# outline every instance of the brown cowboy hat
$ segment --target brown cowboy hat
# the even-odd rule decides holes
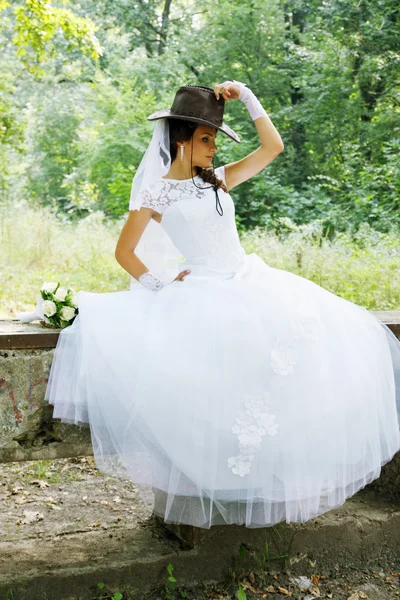
[[[155,120],[168,117],[173,118],[192,121],[211,126],[220,130],[236,142],[240,142],[239,136],[229,127],[223,121],[223,117],[225,101],[222,95],[217,99],[213,89],[205,86],[182,86],[177,91],[172,105],[170,109],[162,109],[150,115],[147,120]]]

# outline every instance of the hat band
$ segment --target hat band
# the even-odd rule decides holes
[[[206,115],[197,113],[199,112],[195,112],[188,110],[181,111],[178,109],[171,109],[171,116],[172,118],[174,114],[181,116],[193,117],[197,118],[214,123],[216,126],[220,127],[222,124],[222,119],[212,115]]]

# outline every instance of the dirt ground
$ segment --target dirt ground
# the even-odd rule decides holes
[[[186,600],[210,599],[231,600],[258,600],[263,597],[269,600],[284,600],[284,598],[292,598],[298,600],[332,599],[337,600],[393,600],[400,597],[399,584],[399,573],[390,570],[386,572],[360,571],[337,571],[322,573],[316,573],[309,578],[305,576],[292,576],[288,573],[266,574],[260,577],[251,572],[238,582],[216,586],[204,586],[191,589],[185,588],[176,592],[176,598],[186,598]],[[164,588],[147,596],[146,600],[164,599],[169,597]]]
[[[142,502],[134,485],[129,482],[103,475],[96,468],[92,457],[49,461],[10,463],[0,465],[0,529],[7,540],[18,539],[23,536],[40,540],[50,526],[55,535],[62,535],[101,528],[108,531],[110,537],[115,536],[134,519],[144,524],[151,522],[151,509]],[[282,600],[286,597],[298,600],[312,600],[319,598],[338,600],[394,600],[400,597],[400,556],[376,557],[375,564],[369,564],[357,569],[344,569],[332,564],[330,569],[319,570],[318,565],[311,563],[302,575],[293,575],[276,562],[255,565],[254,569],[250,569],[251,559],[249,548],[243,547],[236,562],[226,575],[225,581],[212,585],[179,586],[179,579],[174,580],[173,565],[165,573],[165,584],[140,597],[131,595],[123,590],[110,590],[99,587],[98,596],[86,599],[121,600],[181,600],[215,599],[228,600],[253,600],[263,598],[270,600]],[[163,528],[152,523],[156,536],[167,536]],[[12,596],[3,600],[14,600]]]

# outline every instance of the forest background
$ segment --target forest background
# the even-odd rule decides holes
[[[259,174],[232,191],[238,229],[247,251],[256,251],[272,266],[289,269],[367,308],[400,308],[399,243],[400,221],[400,10],[397,0],[169,0],[83,0],[75,2],[14,1],[0,0],[0,192],[2,289],[0,315],[10,316],[32,304],[44,279],[62,279],[62,284],[100,292],[128,289],[127,276],[115,262],[113,250],[127,212],[132,178],[149,141],[154,124],[146,120],[150,113],[170,105],[179,85],[210,85],[232,78],[244,82],[257,95],[282,137],[286,149]],[[226,104],[224,120],[242,137],[240,145],[219,134],[215,166],[239,159],[259,147],[257,131],[244,105],[237,101]]]

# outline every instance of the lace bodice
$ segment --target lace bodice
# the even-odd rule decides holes
[[[183,180],[163,179],[153,182],[145,189],[142,195],[142,207],[151,208],[161,215],[174,202],[181,199],[183,194],[188,198],[202,199],[205,189],[211,185],[206,183],[198,176],[193,178],[197,185],[204,189],[198,189],[193,183],[192,179]]]
[[[223,212],[222,216],[216,211],[216,197],[213,187],[199,176],[194,177],[195,185],[191,179],[184,180],[160,179],[151,183],[143,192],[141,206],[151,208],[161,216],[161,225],[176,247],[182,254],[185,260],[181,268],[190,268],[193,274],[209,273],[211,271],[221,271],[226,274],[235,272],[243,264],[245,252],[240,243],[235,220],[235,209],[233,201],[229,193],[220,188],[218,193]],[[216,176],[225,182],[225,166],[215,169]]]

